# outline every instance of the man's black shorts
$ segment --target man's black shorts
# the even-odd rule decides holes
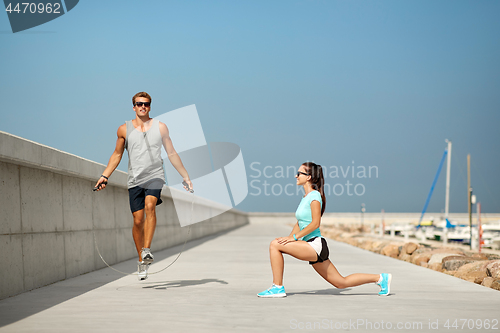
[[[129,198],[130,206],[132,213],[139,210],[144,209],[145,205],[145,197],[149,195],[156,197],[158,199],[156,205],[160,205],[162,203],[161,196],[161,191],[164,181],[160,179],[154,179],[144,184],[128,189],[129,193]]]

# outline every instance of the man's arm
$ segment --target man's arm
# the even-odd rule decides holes
[[[191,189],[193,189],[193,186],[189,177],[188,173],[183,165],[183,164],[173,145],[172,141],[169,135],[169,131],[167,127],[164,123],[160,122],[160,131],[164,148],[167,153],[169,159],[172,164],[177,171],[183,178],[184,181],[188,184]]]
[[[97,191],[104,189],[106,186],[105,182],[108,180],[102,176],[108,177],[109,178],[119,164],[122,158],[125,146],[126,130],[126,124],[123,124],[118,128],[117,133],[117,137],[116,146],[114,151],[109,160],[108,164],[106,168],[103,172],[102,175],[97,182],[95,186]]]

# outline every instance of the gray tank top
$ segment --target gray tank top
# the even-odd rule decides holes
[[[129,158],[128,171],[128,188],[130,188],[142,185],[153,179],[161,179],[164,184],[165,180],[163,165],[163,161],[161,156],[162,140],[158,120],[152,119],[151,127],[145,133],[135,128],[131,120],[126,121],[127,135],[126,133],[125,147],[127,150]]]

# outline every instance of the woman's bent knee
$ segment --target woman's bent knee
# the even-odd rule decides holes
[[[329,282],[337,288],[340,289],[344,289],[348,287],[349,287],[349,285],[345,277],[340,276],[331,280],[334,280]]]
[[[273,239],[275,240],[271,241],[269,248],[271,250],[276,250],[282,245],[280,244],[279,244],[277,239]]]

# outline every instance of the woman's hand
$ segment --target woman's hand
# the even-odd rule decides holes
[[[277,240],[279,244],[286,245],[288,243],[292,242],[296,242],[296,240],[292,237],[294,236],[286,236],[288,237],[284,237],[276,238],[276,240]]]

